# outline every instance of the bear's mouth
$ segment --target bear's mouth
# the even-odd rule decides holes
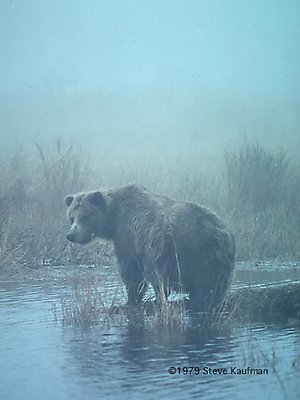
[[[90,236],[83,236],[77,235],[73,233],[68,233],[67,235],[67,239],[73,243],[84,244],[86,244],[90,242],[94,239],[95,235],[93,232]]]

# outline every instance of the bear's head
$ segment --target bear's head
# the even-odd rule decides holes
[[[101,237],[105,238],[107,235],[107,203],[105,195],[98,191],[93,191],[93,192],[74,194],[76,195],[69,195],[65,197],[65,201],[68,207],[67,216],[71,223],[71,227],[66,238],[72,242],[83,244],[88,243],[96,237]]]

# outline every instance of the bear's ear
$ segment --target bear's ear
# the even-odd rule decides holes
[[[95,206],[100,209],[102,209],[106,208],[106,201],[102,193],[98,191],[96,191],[88,194],[87,197],[88,201]]]
[[[65,202],[68,207],[69,207],[72,202],[74,198],[74,196],[72,195],[67,195],[65,198]]]

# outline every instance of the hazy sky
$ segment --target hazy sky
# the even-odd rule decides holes
[[[91,145],[112,140],[140,142],[165,136],[174,141],[183,136],[192,138],[231,137],[238,135],[299,138],[300,112],[300,0],[284,0],[67,0],[0,0],[0,133],[2,149],[48,138],[62,136]]]

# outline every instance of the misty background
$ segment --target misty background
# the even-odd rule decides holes
[[[220,0],[165,0],[161,1],[111,0],[70,1],[34,0],[14,1],[0,0],[0,73],[1,79],[0,96],[1,152],[7,154],[20,148],[31,150],[33,142],[48,143],[60,137],[66,142],[82,146],[96,159],[109,150],[114,158],[121,152],[133,158],[154,153],[175,155],[196,152],[200,149],[214,153],[220,144],[233,143],[243,137],[258,139],[267,145],[283,146],[299,151],[300,143],[299,129],[300,63],[300,1]]]
[[[78,191],[120,186],[130,183],[141,183],[154,192],[206,205],[217,212],[226,222],[237,239],[237,260],[259,260],[265,258],[300,259],[300,192],[299,137],[300,115],[300,1],[225,0],[87,0],[23,0],[16,1],[0,0],[0,242],[1,268],[35,265],[41,261],[61,264],[66,262],[81,263],[107,253],[107,246],[102,243],[80,249],[67,243],[64,195]]]

